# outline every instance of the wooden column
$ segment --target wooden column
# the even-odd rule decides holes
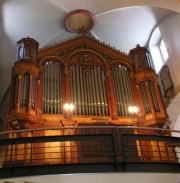
[[[106,84],[108,99],[109,108],[110,116],[112,116],[113,121],[114,120],[118,119],[117,111],[117,107],[116,102],[114,89],[112,77],[111,72],[112,71],[108,70],[106,72]]]

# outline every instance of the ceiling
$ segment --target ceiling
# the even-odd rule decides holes
[[[169,4],[169,0],[161,0],[162,3],[149,0],[148,3],[138,0],[128,0],[112,0],[104,3],[104,0],[75,0],[77,1],[69,0],[5,0],[2,6],[3,28],[5,32],[12,41],[15,42],[22,38],[27,36],[35,38],[39,42],[41,47],[42,47],[50,43],[56,42],[73,36],[76,34],[66,31],[63,22],[64,17],[71,11],[78,9],[84,9],[88,10],[94,14],[96,23],[91,32],[96,38],[122,51],[127,53],[138,44],[144,46],[146,45],[153,30],[162,19],[170,14],[174,11],[178,11],[177,7],[178,3],[177,1],[173,0]],[[166,3],[169,6],[165,6]]]
[[[2,25],[0,32],[0,44],[7,44],[8,40],[8,46],[0,45],[1,56],[1,74],[4,77],[10,78],[10,70],[13,65],[15,56],[15,46],[17,41],[24,37],[31,37],[35,39],[39,42],[41,47],[75,36],[77,34],[66,31],[63,21],[65,16],[70,12],[77,9],[84,9],[89,11],[95,15],[95,24],[90,33],[96,38],[128,54],[131,48],[132,50],[138,43],[142,46],[146,46],[153,31],[160,21],[173,13],[180,12],[180,3],[176,0],[147,0],[113,0],[109,1],[99,0],[28,0],[1,0],[0,4],[1,6],[0,12],[2,15],[0,25]],[[5,54],[3,49],[8,48],[12,48],[11,53]],[[7,62],[3,61],[5,56]],[[3,53],[4,55],[2,60]]]

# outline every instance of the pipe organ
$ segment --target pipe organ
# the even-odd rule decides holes
[[[31,38],[24,38],[17,42],[17,48],[16,61],[12,70],[11,97],[10,113],[7,116],[7,127],[16,129],[52,126],[67,126],[67,115],[68,111],[63,108],[65,103],[73,103],[75,107],[71,113],[71,117],[70,121],[75,121],[76,125],[81,124],[95,124],[99,122],[113,124],[148,126],[159,127],[163,125],[167,117],[159,88],[157,82],[157,76],[152,67],[149,51],[144,47],[138,46],[130,51],[129,56],[123,53],[114,49],[107,45],[85,35],[83,35],[49,47],[38,50],[39,43]],[[133,113],[127,109],[131,106],[137,106],[139,112]]]
[[[157,76],[152,67],[149,51],[144,47],[138,46],[130,51],[129,56],[97,40],[85,35],[82,35],[66,41],[38,50],[39,43],[31,38],[24,38],[17,42],[17,48],[16,61],[12,70],[12,75],[10,105],[9,113],[6,117],[7,125],[7,130],[29,129],[59,127],[78,125],[124,125],[154,127],[162,127],[166,121],[167,117],[162,98],[157,82]],[[66,162],[71,157],[70,148],[78,150],[78,143],[68,142],[46,142],[43,147],[51,148],[58,152],[64,148],[64,144],[68,144],[68,150],[69,154],[66,154]],[[68,135],[59,130],[48,130],[48,132],[35,132],[37,136],[57,135]],[[73,103],[74,109],[68,109],[63,106],[67,103]],[[41,143],[36,143],[36,150],[42,153]],[[129,107],[133,108],[136,106],[139,110],[134,112],[129,110]],[[18,148],[25,152],[28,144]],[[74,134],[75,130],[69,128],[68,134]],[[16,156],[15,161],[22,160],[22,156]],[[141,133],[139,130],[132,133]],[[78,158],[72,161],[77,162]],[[28,133],[24,136],[29,137]],[[74,156],[78,157],[78,153]],[[20,151],[17,150],[16,154]]]

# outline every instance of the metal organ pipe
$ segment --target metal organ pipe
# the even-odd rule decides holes
[[[36,78],[34,77],[32,77],[32,85],[31,96],[30,94],[31,100],[30,105],[32,109],[35,109],[35,98],[36,84]]]
[[[121,106],[121,100],[119,96],[119,90],[120,92],[119,87],[119,83],[117,83],[116,70],[115,66],[113,69],[112,67],[112,76],[114,83],[115,90],[116,102],[118,113],[120,115],[122,115]]]
[[[51,62],[47,62],[43,70],[43,111],[44,113],[57,114],[57,113],[60,114],[62,113],[62,99],[61,101],[62,96],[61,85],[62,87],[61,78],[61,64],[58,64],[60,63],[49,61]]]
[[[105,76],[104,72],[100,72],[103,74],[101,74],[102,86],[103,93],[105,106],[105,114],[106,116],[109,115],[109,111],[108,102],[106,90],[105,81]]]
[[[87,89],[87,77],[85,71],[82,69],[81,73],[82,72],[83,83],[84,89],[84,103],[85,113],[86,115],[90,113],[89,106],[90,102],[89,104],[89,98],[88,100],[89,95],[89,91]]]
[[[29,84],[29,76],[26,72],[22,77],[22,85],[21,92],[22,90],[21,94],[22,92],[21,99],[21,106],[27,106],[28,94],[28,90],[29,86],[28,88]]]
[[[94,106],[93,97],[92,90],[91,77],[89,72],[89,75],[87,77],[87,82],[88,80],[87,85],[87,90],[89,90],[88,93],[89,98],[88,96],[89,100],[88,102],[90,103],[88,103],[90,107],[89,107],[90,109],[90,113],[88,114],[93,115],[94,113]],[[91,73],[92,68],[90,71]]]
[[[152,98],[154,107],[156,112],[160,112],[160,110],[157,99],[156,94],[154,89],[154,85],[152,81],[148,81],[149,86]]]
[[[88,72],[90,73],[86,73],[86,70],[85,70],[78,65],[76,65],[72,67],[71,74],[71,95],[72,101],[75,105],[78,110],[75,110],[75,114],[82,115],[102,115],[107,114],[108,116],[108,105],[107,105],[107,109],[105,111],[105,104],[107,104],[105,85],[103,85],[104,81],[103,79],[103,75],[101,74],[101,70],[97,65]]]
[[[43,100],[44,98],[43,107],[43,112],[46,113],[47,101],[47,94],[46,85],[47,81],[46,83],[46,78],[47,68],[45,64],[44,68],[43,77]]]
[[[120,65],[113,67],[112,69],[112,73],[115,90],[115,93],[117,104],[118,115],[122,116],[126,116],[131,115],[128,111],[128,107],[133,104],[133,97],[130,83],[129,74],[128,70],[124,67]]]
[[[101,115],[101,111],[100,108],[101,110],[100,103],[100,98],[99,93],[98,82],[97,77],[98,79],[97,70],[97,66],[95,66],[94,69],[94,76],[95,90],[96,94],[95,92],[96,98],[96,102],[97,110],[97,114]]]
[[[101,114],[104,115],[105,115],[105,107],[104,98],[102,84],[102,80],[101,71],[99,67],[97,67],[98,71],[98,83],[100,94],[100,99],[101,111],[102,109]]]
[[[22,82],[21,95],[21,106],[24,106],[24,92],[25,82],[24,75],[22,75]]]
[[[74,97],[72,97],[74,105],[76,106],[75,109],[75,114],[77,114],[77,110],[78,104],[77,99],[76,84],[76,80],[75,69],[75,65],[72,69],[72,76],[70,77],[72,77],[71,81],[73,84],[72,83],[73,87],[71,90],[71,94],[72,93],[74,94],[72,96]]]
[[[54,63],[53,64],[53,89],[54,87],[53,92],[53,113],[56,114],[56,98],[57,100],[56,91],[56,68],[57,70],[56,66],[56,62]]]
[[[57,77],[57,113],[60,114],[61,112],[61,107],[60,109],[61,103],[61,92],[60,88],[61,84],[61,68],[58,63],[56,63],[57,65],[56,75]]]
[[[16,107],[18,95],[18,75],[16,75],[14,79],[14,84],[13,89],[14,87],[13,94],[13,106],[11,107]]]
[[[120,100],[119,99],[120,105],[119,106],[121,113],[122,117],[123,116],[125,115],[124,106],[123,92],[122,87],[121,77],[122,79],[121,74],[121,72],[119,72],[120,68],[119,67],[121,66],[119,66],[115,68],[116,79],[116,83],[118,87],[117,94],[118,95]]]
[[[94,69],[95,68],[91,69],[90,75],[92,90],[92,94],[93,102],[94,108],[93,106],[94,111],[93,109],[93,115],[97,115],[97,104],[96,95],[95,91],[96,93],[95,89],[96,91],[94,80]]]
[[[85,96],[84,87],[82,73],[82,69],[83,68],[79,67],[80,75],[80,87],[81,93],[80,91],[81,95],[81,106],[82,110],[81,114],[84,115],[85,113],[85,106],[84,103],[85,105],[84,98],[85,98],[84,94]]]
[[[121,87],[122,85],[123,96],[122,94],[123,101],[123,103],[125,114],[126,117],[128,112],[127,110],[128,106],[127,108],[127,101],[128,103],[127,99],[126,84],[124,81],[124,72],[123,68],[124,70],[123,66],[120,70],[121,75],[122,79],[123,80],[120,80],[122,84]]]
[[[76,77],[77,83],[76,87],[77,95],[77,103],[78,107],[77,112],[79,113],[76,113],[80,115],[81,113],[81,98],[80,97],[81,93],[80,92],[82,91],[79,90],[80,86],[79,75],[79,65],[76,65],[75,69],[76,67]]]
[[[146,86],[145,88],[145,83],[141,83],[140,86],[142,95],[145,108],[145,113],[147,114],[151,112],[151,110],[148,97],[147,95]]]

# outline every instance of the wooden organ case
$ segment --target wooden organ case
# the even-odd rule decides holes
[[[160,91],[158,86],[156,73],[152,68],[149,51],[144,47],[138,46],[130,51],[129,56],[93,38],[83,35],[66,41],[38,50],[38,42],[31,38],[24,38],[17,42],[17,52],[16,61],[12,70],[11,92],[10,111],[7,117],[7,130],[31,129],[81,125],[94,125],[98,124],[105,125],[109,124],[114,125],[126,125],[152,127],[162,127],[166,120],[167,116]],[[63,107],[65,103],[73,103],[75,107],[74,112],[69,115]],[[137,106],[139,110],[136,114],[128,111],[129,106]],[[61,132],[47,131],[39,135],[49,135],[44,133],[50,133],[58,134]]]

